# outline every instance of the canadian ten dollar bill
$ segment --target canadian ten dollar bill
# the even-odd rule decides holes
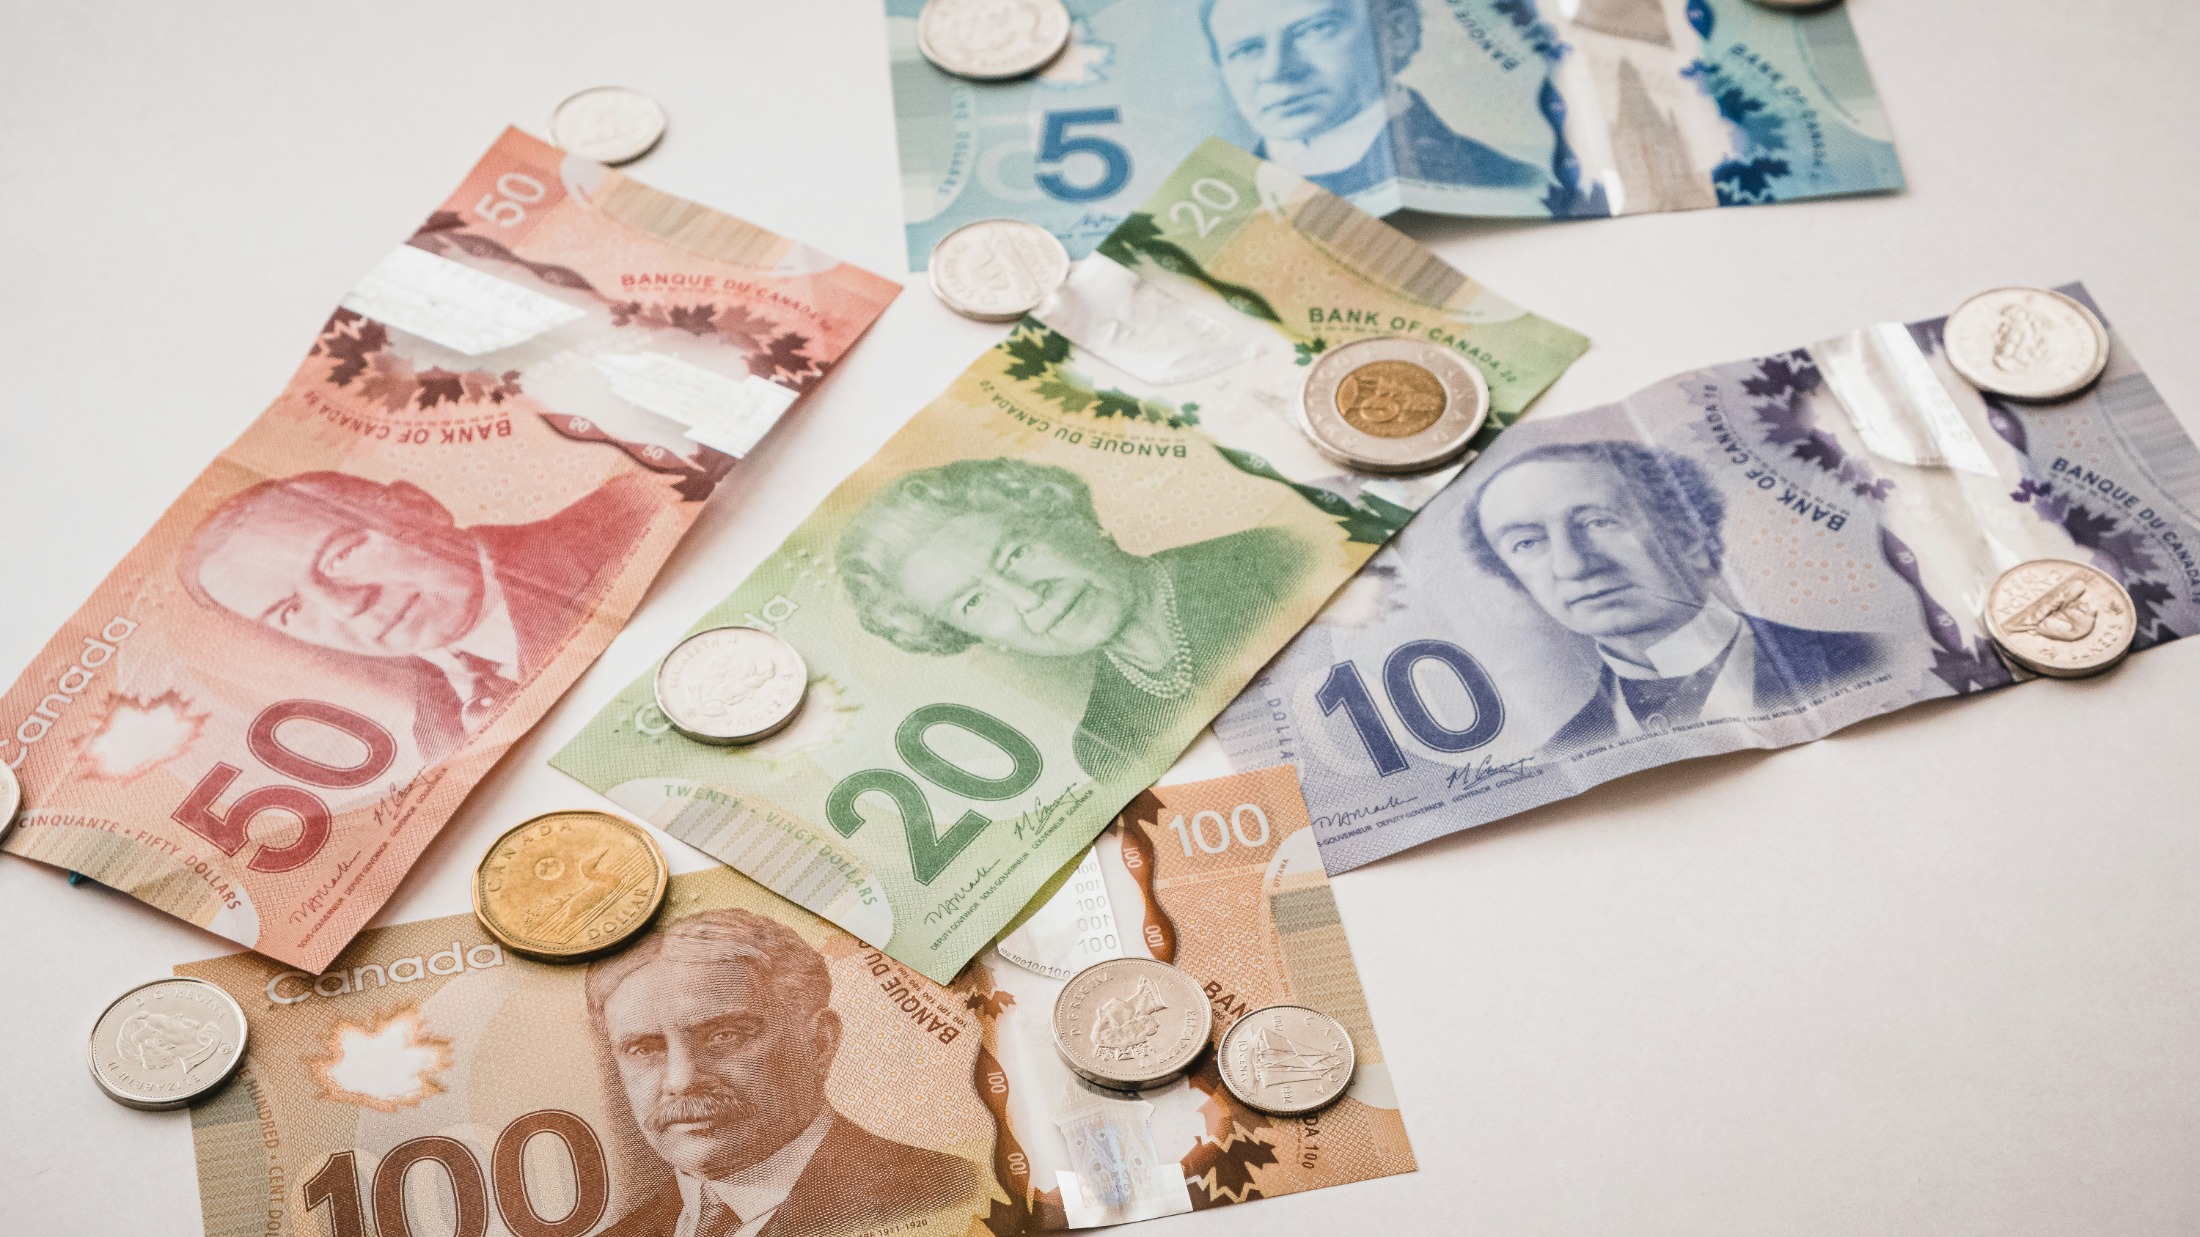
[[[889,281],[508,130],[436,213],[350,290],[277,400],[195,480],[0,699],[0,754],[22,781],[25,808],[4,849],[76,871],[283,961],[318,969],[366,923],[475,782],[537,720],[622,625],[669,552],[734,465],[867,329],[898,289]]]
[[[1141,794],[1046,904],[951,986],[941,987],[735,873],[720,868],[675,878],[658,924],[619,953],[584,967],[535,964],[503,952],[470,915],[369,930],[318,976],[245,953],[177,968],[223,986],[252,1012],[253,1043],[239,1077],[192,1118],[208,1235],[439,1232],[671,1237],[761,1221],[773,1237],[1040,1232],[1130,1221],[1411,1171],[1415,1160],[1292,772],[1278,768]],[[1240,1105],[1217,1079],[1212,1053],[1190,1077],[1131,1096],[1083,1085],[1056,1056],[1049,1023],[1063,978],[1091,962],[1124,955],[1168,960],[1203,983],[1218,1034],[1248,1010],[1283,1001],[1321,1009],[1348,1028],[1358,1062],[1348,1094],[1307,1118],[1273,1118]],[[1163,1010],[1122,1012],[1126,1031]]]
[[[1890,131],[1845,6],[1797,14],[1742,0],[1067,0],[1074,26],[1068,49],[1033,78],[1001,83],[959,79],[923,58],[915,31],[924,0],[887,0],[909,260],[920,270],[939,237],[972,220],[1009,215],[1048,227],[1079,257],[1105,236],[1205,137],[1218,137],[1249,149],[1380,215],[1404,207],[1462,215],[1567,218],[1759,203],[1899,188],[1903,182]]]
[[[2200,629],[2200,454],[2129,352],[2111,339],[2106,373],[2088,390],[2058,403],[2024,404],[1980,394],[1947,364],[1937,320],[1869,327],[1786,353],[1684,373],[1611,405],[1519,425],[1433,502],[1218,719],[1215,728],[1236,766],[1297,763],[1329,870],[1339,871],[1662,764],[1745,748],[1792,745],[1922,700],[1978,694],[2019,681],[1997,653],[1981,619],[1988,588],[2003,571],[2033,558],[2085,562],[2120,580],[2133,602],[2138,651]],[[2072,639],[2099,617],[2077,609],[2062,617]],[[1999,346],[2032,347],[2019,330]]]
[[[939,981],[948,981],[1130,798],[1152,782],[1256,671],[1438,486],[1450,470],[1401,480],[1348,473],[1311,449],[1296,420],[1304,368],[1325,349],[1364,335],[1409,334],[1458,351],[1486,375],[1494,403],[1485,443],[1587,346],[1583,337],[1502,300],[1386,225],[1307,183],[1220,142],[1207,143],[1071,277],[1067,287],[976,362],[826,499],[764,564],[697,625],[754,625],[780,634],[805,657],[812,677],[800,716],[772,739],[741,748],[706,747],[676,733],[654,703],[651,675],[637,678],[552,763],[638,814]]]

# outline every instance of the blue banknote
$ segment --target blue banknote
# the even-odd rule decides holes
[[[1979,619],[1988,587],[2006,568],[2041,557],[2087,562],[2121,581],[2132,601],[2138,651],[2200,629],[2200,455],[2131,355],[2115,343],[2098,383],[2064,402],[2027,405],[1982,396],[1946,363],[1939,320],[1871,327],[1786,353],[1683,373],[1609,406],[1520,422],[1436,497],[1227,708],[1214,727],[1236,767],[1296,762],[1326,865],[1333,873],[1674,760],[1798,743],[1919,701],[1987,692],[2016,683]]]
[[[1793,16],[1743,0],[1071,0],[1074,31],[1068,49],[1035,77],[1004,83],[971,82],[940,71],[921,55],[915,30],[924,0],[887,0],[905,215],[912,266],[921,270],[938,238],[973,219],[1014,216],[1046,226],[1082,257],[1210,135],[1253,151],[1378,214],[1406,208],[1479,216],[1566,218],[1770,202],[1901,187],[1902,173],[1879,100],[1844,8]]]

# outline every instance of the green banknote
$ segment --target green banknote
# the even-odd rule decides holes
[[[802,713],[786,731],[746,748],[707,747],[680,736],[655,706],[650,675],[635,680],[552,763],[645,818],[936,980],[949,981],[1132,797],[1152,783],[1208,721],[1455,469],[1407,479],[1352,473],[1311,450],[1295,421],[1301,378],[1317,354],[1355,338],[1405,334],[1458,350],[1489,379],[1494,435],[1588,346],[1585,338],[1490,293],[1406,237],[1335,196],[1225,143],[1206,142],[1080,266],[1064,289],[973,364],[845,482],[697,628],[740,623],[776,632],[802,653],[812,675]]]

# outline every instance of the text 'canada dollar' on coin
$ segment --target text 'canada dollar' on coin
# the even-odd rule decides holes
[[[477,867],[473,895],[476,916],[490,933],[514,952],[545,961],[581,960],[613,950],[644,930],[663,903],[670,876],[662,853],[643,828],[600,811],[569,811],[546,814],[523,822],[496,839]]]

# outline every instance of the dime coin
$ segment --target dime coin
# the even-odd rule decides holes
[[[1988,591],[1984,617],[1989,633],[2008,658],[2036,674],[2069,679],[2107,671],[2129,654],[2137,630],[2133,599],[2115,579],[2085,564],[2057,559],[2041,559],[2020,564],[2001,575]]]
[[[1045,229],[1031,223],[1009,219],[987,219],[967,224],[947,234],[934,246],[928,264],[928,280],[936,296],[955,313],[982,321],[1014,321],[1033,310],[1068,277],[1071,261],[1062,243]]]
[[[2077,300],[2046,289],[2015,287],[1991,290],[1966,300],[1945,320],[1943,338],[1948,361],[1959,374],[1983,391],[2025,401],[2051,401],[2068,397],[2091,385],[2102,373],[2108,357],[2108,333],[2096,315]]]
[[[661,105],[649,96],[624,87],[604,86],[584,90],[567,98],[556,107],[549,123],[552,143],[567,151],[610,166],[628,163],[649,152],[663,136],[668,123]]]
[[[606,813],[582,810],[549,813],[526,821],[497,838],[479,863],[473,883],[473,904],[478,919],[493,936],[514,952],[546,961],[574,961],[605,953],[627,942],[646,927],[665,899],[670,874],[661,851],[643,828]]]
[[[1055,1043],[1065,1062],[1075,1073],[1099,1085],[1121,1090],[1136,1090],[1158,1085],[1185,1074],[1207,1045],[1212,1029],[1212,1014],[1206,995],[1194,978],[1173,966],[1149,958],[1127,958],[1099,962],[1073,975],[1057,997],[1051,1018]]]
[[[1071,35],[1071,17],[1062,0],[928,0],[918,18],[918,44],[923,56],[948,73],[977,80],[1000,80],[1026,76],[1044,67],[1064,49]]]
[[[180,1108],[218,1089],[237,1070],[245,1050],[248,1028],[242,1008],[223,989],[199,979],[173,978],[152,981],[129,990],[111,1004],[97,1020],[90,1036],[89,1061],[93,1081],[111,1098],[130,1107],[155,1110]]]
[[[655,677],[655,701],[670,723],[684,735],[699,742],[722,745],[756,742],[784,728],[798,713],[806,693],[808,676],[805,662],[792,646],[780,637],[755,628],[732,626],[704,630],[687,637],[664,658]]]
[[[1227,1089],[1245,1105],[1273,1115],[1297,1115],[1312,1112],[1333,1103],[1348,1088],[1355,1066],[1355,1048],[1343,1024],[1311,1008],[1281,1004],[1252,1011],[1233,1024],[1223,1037],[1217,1051],[1218,1072]]]
[[[1400,336],[1356,341],[1323,353],[1310,369],[1302,388],[1301,426],[1319,451],[1353,468],[1378,472],[1414,472],[1434,468],[1461,455],[1487,420],[1491,396],[1481,371],[1454,351],[1432,343]]]

